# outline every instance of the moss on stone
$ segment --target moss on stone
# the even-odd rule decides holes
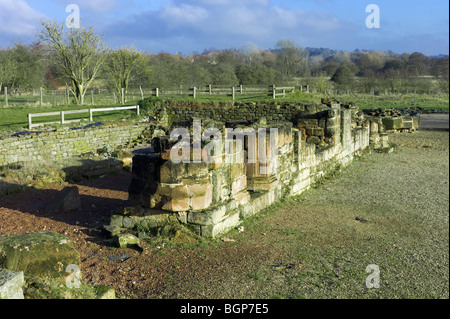
[[[65,271],[66,267],[71,264],[80,265],[80,255],[73,247],[69,239],[63,235],[55,233],[42,232],[40,233],[12,234],[0,236],[0,268],[4,268],[16,271],[23,271],[27,275],[46,275],[54,277],[63,277],[68,274]]]

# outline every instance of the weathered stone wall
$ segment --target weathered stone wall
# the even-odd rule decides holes
[[[190,121],[196,118],[209,119],[225,123],[239,121],[247,121],[256,120],[263,117],[270,121],[290,121],[293,119],[302,117],[311,114],[318,114],[318,112],[327,110],[328,106],[324,104],[309,104],[290,102],[284,102],[276,101],[270,102],[265,101],[261,102],[235,102],[231,104],[225,103],[214,105],[190,105],[183,103],[157,103],[152,108],[151,115],[158,119],[162,119],[167,124]]]
[[[111,124],[82,129],[72,130],[68,128],[50,132],[35,133],[27,135],[21,135],[4,139],[0,139],[0,167],[19,162],[35,162],[56,160],[79,155],[90,152],[95,152],[100,148],[107,146],[114,147],[120,146],[138,137],[147,126],[146,124],[126,125],[122,126]]]

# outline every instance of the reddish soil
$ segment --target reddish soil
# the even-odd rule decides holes
[[[175,241],[162,238],[142,241],[143,251],[137,248],[118,249],[112,240],[106,238],[102,232],[103,225],[109,224],[109,219],[118,207],[125,204],[128,197],[128,186],[131,180],[130,172],[121,174],[106,176],[98,179],[86,180],[76,184],[56,185],[48,185],[41,189],[32,189],[0,198],[0,235],[14,233],[41,232],[45,231],[63,234],[70,238],[81,257],[82,282],[89,284],[107,285],[115,289],[116,298],[218,298],[225,292],[211,284],[211,290],[204,288],[206,283],[195,285],[207,279],[220,282],[236,280],[234,271],[238,269],[251,272],[257,263],[255,259],[272,260],[276,255],[271,244],[263,244],[260,250],[254,249],[261,244],[253,244],[245,247],[233,242],[220,242],[215,241],[215,245],[206,247],[202,242],[184,234]],[[78,186],[82,205],[81,209],[51,216],[45,212],[45,207],[56,193],[67,186]],[[230,285],[230,298],[235,294]]]

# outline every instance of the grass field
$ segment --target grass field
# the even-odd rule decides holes
[[[449,94],[432,95],[424,94],[417,94],[415,97],[413,93],[398,95],[377,95],[373,96],[365,94],[352,94],[336,95],[337,100],[346,103],[352,103],[357,105],[360,109],[375,108],[404,108],[416,106],[428,109],[438,109],[449,110]],[[110,97],[97,98],[97,104],[103,102],[105,104],[92,106],[87,103],[83,106],[66,105],[54,106],[40,106],[37,101],[38,97],[29,96],[31,97],[9,98],[10,107],[6,108],[0,108],[0,132],[5,132],[16,131],[26,129],[28,122],[27,113],[38,113],[106,107],[115,106],[121,106],[118,104],[112,106]],[[195,100],[192,96],[164,97],[162,99],[176,100],[188,103],[195,103],[204,104],[224,102],[233,103],[232,96],[219,96],[199,95]],[[319,93],[310,94],[296,91],[294,94],[287,94],[286,97],[278,97],[276,101],[288,101],[304,103],[319,104],[324,95]],[[109,121],[132,117],[135,115],[135,111],[123,111],[119,112],[113,112],[96,114],[94,121]],[[243,95],[237,94],[234,101],[239,102],[262,101],[273,101],[272,96],[266,95]],[[46,117],[42,118],[33,119],[33,123],[58,121],[58,117]],[[88,114],[76,114],[67,116],[67,120],[82,118],[87,118]],[[135,95],[136,100],[129,101],[124,105],[136,105],[140,102]],[[4,105],[1,97],[0,99],[0,105]]]
[[[92,106],[88,105],[80,106],[69,106],[58,106],[12,107],[0,109],[0,133],[23,130],[27,129],[28,121],[28,113],[41,113],[74,110],[80,110],[92,108],[101,108],[105,107],[122,106],[120,105],[114,105]],[[93,119],[95,122],[102,121],[111,121],[129,118],[136,117],[136,110],[125,110],[123,111],[117,111],[94,113]],[[33,118],[33,123],[40,123],[58,121],[60,120],[60,116],[48,116],[46,117]],[[73,114],[64,116],[66,120],[83,119],[89,122],[89,113],[82,113],[80,114]],[[138,101],[132,101],[125,104],[129,106],[138,104]]]

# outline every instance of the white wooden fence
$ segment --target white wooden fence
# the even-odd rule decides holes
[[[196,99],[199,96],[231,96],[233,101],[237,95],[271,95],[274,99],[278,96],[286,96],[287,91],[295,92],[295,87],[277,87],[274,85],[265,86],[257,85],[245,85],[247,86],[240,85],[236,86],[232,85],[210,85],[206,86],[184,88],[181,86],[178,88],[170,88],[166,89],[156,88],[150,92],[151,96],[161,97],[182,96],[191,96]]]
[[[104,108],[95,108],[79,110],[62,111],[54,112],[40,113],[28,114],[28,128],[30,129],[48,124],[64,124],[74,122],[78,122],[83,119],[67,120],[66,121],[65,116],[70,114],[89,113],[89,121],[92,122],[93,120],[93,113],[100,112],[119,111],[136,109],[137,115],[140,115],[139,105],[135,106],[116,107]],[[47,117],[50,116],[60,116],[60,120],[55,122],[55,121],[51,122],[39,123],[32,124],[32,119],[38,117]]]

